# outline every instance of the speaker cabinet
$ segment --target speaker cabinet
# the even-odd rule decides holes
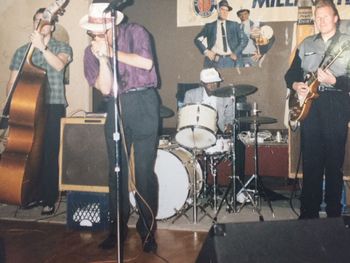
[[[61,191],[105,192],[109,192],[108,185],[108,164],[107,149],[104,130],[105,118],[62,118],[61,123],[61,139],[59,161],[60,168],[59,187]]]
[[[346,262],[350,262],[350,252],[349,248],[350,236],[350,228],[346,227],[344,222],[346,218],[331,218],[327,219],[299,220],[274,221],[264,222],[242,223],[218,224],[212,226],[200,252],[196,261],[198,263],[225,263],[230,262],[245,263],[258,262],[281,263]]]

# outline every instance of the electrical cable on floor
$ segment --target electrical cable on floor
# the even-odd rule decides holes
[[[295,197],[297,188],[296,187],[296,186],[298,182],[298,176],[301,160],[302,152],[300,148],[300,150],[297,165],[297,166],[294,179],[292,192],[291,193],[289,201],[290,205],[291,208],[294,213],[298,218],[299,216],[299,215],[297,211],[295,209],[293,203],[293,198]]]

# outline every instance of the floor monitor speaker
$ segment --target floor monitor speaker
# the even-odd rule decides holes
[[[242,223],[216,224],[212,226],[200,252],[196,261],[198,263],[225,263],[229,262],[242,263],[255,262],[284,263],[343,262],[350,262],[350,249],[349,251],[350,234],[349,223],[345,224],[344,221],[349,221],[349,217],[342,218],[317,219],[307,220],[294,220]]]
[[[107,152],[104,129],[105,122],[105,118],[98,118],[89,117],[85,118],[63,118],[61,121],[61,139],[59,161],[60,167],[59,186],[61,191],[75,191],[108,192],[108,163]]]

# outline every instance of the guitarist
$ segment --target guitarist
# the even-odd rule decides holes
[[[323,178],[325,175],[325,194],[326,212],[328,217],[339,217],[341,213],[341,197],[343,185],[343,178],[342,168],[344,160],[346,139],[347,139],[348,123],[350,119],[350,49],[344,51],[340,57],[327,69],[323,70],[322,63],[327,61],[327,56],[336,52],[338,47],[350,40],[350,37],[339,32],[338,28],[340,20],[336,7],[332,0],[320,0],[315,3],[315,23],[318,34],[307,37],[299,46],[293,62],[285,76],[287,87],[296,91],[299,97],[304,97],[309,93],[310,87],[304,82],[306,74],[314,71],[317,75],[317,92],[320,96],[313,101],[309,114],[301,123],[301,146],[303,162],[303,184],[301,196],[300,219],[313,218],[318,218],[323,194]]]
[[[54,207],[58,194],[58,159],[60,136],[60,119],[65,116],[65,111],[67,104],[65,96],[64,76],[65,68],[72,59],[72,48],[66,43],[58,41],[51,36],[55,28],[54,22],[43,26],[40,31],[36,30],[43,16],[45,8],[41,8],[36,11],[33,17],[34,32],[30,36],[30,41],[35,48],[33,53],[32,60],[33,64],[45,70],[48,78],[48,83],[45,88],[45,100],[47,115],[44,138],[44,146],[42,172],[42,176],[43,180],[41,188],[43,207],[42,214],[47,215],[54,213]],[[7,86],[7,94],[14,84],[19,73],[20,65],[25,55],[28,45],[28,43],[16,50],[10,65],[10,77]]]

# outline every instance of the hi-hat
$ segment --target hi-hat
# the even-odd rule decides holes
[[[163,105],[160,105],[160,117],[163,118],[168,118],[174,116],[174,111],[167,107]]]
[[[240,117],[236,119],[241,122],[246,123],[255,124],[253,123],[260,124],[267,124],[276,123],[277,121],[277,119],[269,117],[258,116],[254,115],[255,116],[250,116]]]
[[[212,92],[213,95],[219,97],[229,97],[233,96],[237,97],[246,96],[255,92],[258,89],[254,86],[246,84],[242,84],[236,85],[230,84],[229,86],[223,87],[217,89]]]

